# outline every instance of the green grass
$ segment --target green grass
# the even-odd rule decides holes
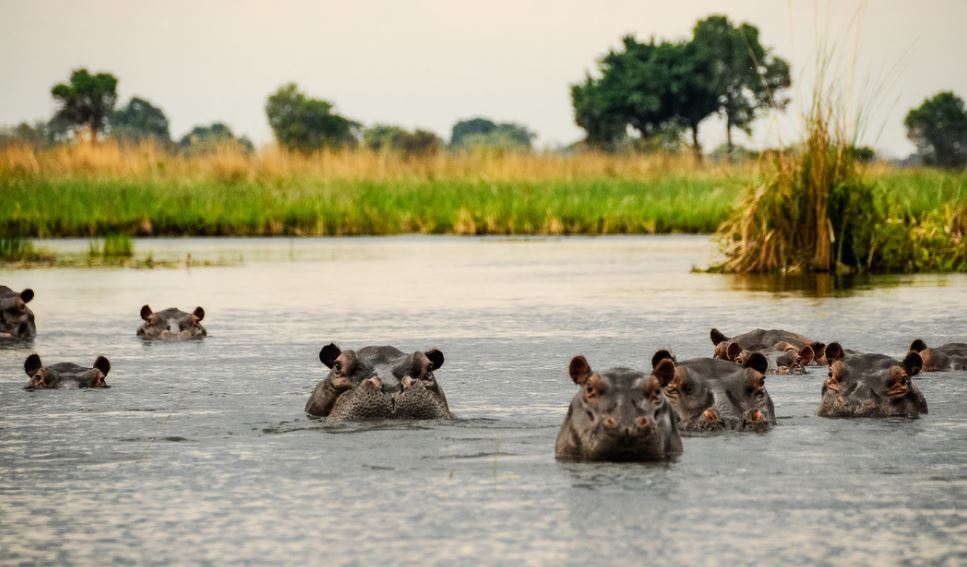
[[[245,181],[236,183],[201,180],[185,183],[151,180],[81,179],[0,179],[0,186],[7,202],[15,204],[0,211],[0,234],[36,237],[123,235],[376,235],[406,233],[448,234],[569,234],[711,232],[730,209],[740,191],[742,183],[728,179],[671,177],[645,182],[615,179],[535,182],[506,182],[413,180],[391,181],[291,180],[268,183]]]

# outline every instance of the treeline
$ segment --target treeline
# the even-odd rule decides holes
[[[568,149],[606,151],[677,151],[689,145],[697,157],[704,155],[699,139],[699,126],[714,115],[724,119],[726,144],[712,153],[739,154],[733,139],[734,129],[750,133],[753,122],[770,110],[786,108],[791,81],[789,64],[760,42],[759,29],[748,23],[733,24],[726,16],[714,15],[697,22],[688,40],[668,41],[652,38],[644,43],[629,35],[599,60],[596,72],[569,87],[576,124],[586,131],[583,140]],[[291,151],[310,153],[323,149],[365,147],[377,152],[390,151],[408,156],[429,155],[445,149],[495,148],[527,151],[531,149],[536,135],[523,124],[496,122],[479,116],[455,122],[448,142],[428,129],[409,130],[389,123],[366,126],[337,112],[332,102],[303,93],[295,83],[284,84],[268,97],[264,110],[278,144]],[[50,92],[60,107],[51,119],[0,130],[0,144],[13,142],[44,146],[85,139],[93,143],[106,136],[124,144],[151,141],[163,147],[193,152],[229,145],[251,152],[253,144],[220,122],[197,126],[176,141],[171,137],[168,119],[160,107],[140,96],[117,108],[117,78],[109,73],[92,73],[85,69],[74,70],[68,82],[55,85]],[[918,150],[909,162],[951,168],[967,166],[967,117],[963,100],[951,92],[941,92],[908,113],[905,120],[909,138]],[[857,159],[873,159],[871,148],[853,148]]]

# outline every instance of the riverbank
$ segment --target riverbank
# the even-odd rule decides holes
[[[224,151],[193,157],[166,153],[150,147],[123,148],[111,147],[65,147],[42,151],[25,148],[0,148],[0,187],[6,206],[0,208],[0,234],[9,237],[171,236],[382,235],[399,234],[516,235],[713,233],[742,195],[757,180],[757,164],[697,163],[687,156],[615,156],[595,154],[443,154],[417,159],[367,152],[325,153],[303,156],[268,150],[252,154]],[[898,197],[913,217],[941,210],[946,203],[967,201],[966,174],[873,165],[866,174]]]

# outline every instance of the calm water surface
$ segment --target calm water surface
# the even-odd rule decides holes
[[[967,277],[926,275],[876,279],[841,293],[811,285],[805,293],[759,280],[690,273],[691,265],[707,263],[711,249],[705,238],[660,237],[511,240],[407,237],[315,240],[151,240],[135,244],[159,258],[192,252],[195,259],[244,260],[239,266],[168,270],[50,269],[0,272],[0,284],[33,288],[39,336],[30,347],[0,349],[0,563],[64,563],[555,564],[781,564],[820,563],[965,565],[967,556],[967,372],[918,376],[931,413],[918,421],[818,419],[815,415],[823,374],[768,378],[780,423],[771,433],[686,437],[683,457],[668,464],[564,464],[553,460],[554,438],[575,389],[565,371],[572,355],[583,352],[594,367],[646,366],[655,348],[670,346],[680,358],[710,355],[709,327],[734,335],[755,327],[782,327],[857,349],[900,355],[917,335],[931,344],[967,340]],[[331,426],[305,418],[302,409],[311,389],[325,374],[316,354],[330,340],[345,348],[391,343],[409,351],[437,346],[447,357],[438,377],[459,420],[435,422]],[[90,365],[99,353],[111,359],[110,390],[25,392],[22,363],[31,351],[48,363],[68,360]],[[142,303],[157,308],[205,306],[209,338],[189,344],[145,344],[134,337]]]

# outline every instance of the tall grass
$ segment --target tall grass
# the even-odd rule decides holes
[[[839,103],[827,93],[817,91],[805,122],[807,138],[797,150],[774,155],[761,180],[749,190],[715,235],[727,260],[717,268],[726,272],[755,273],[946,271],[967,271],[967,206],[962,197],[963,175],[950,178],[922,171],[874,176],[853,159],[852,143]],[[902,183],[922,188],[918,191],[898,190]]]

